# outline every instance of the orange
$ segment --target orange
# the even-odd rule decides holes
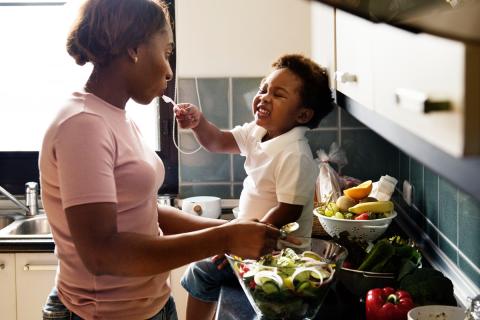
[[[343,191],[345,195],[357,201],[361,200],[369,195],[372,189],[372,180],[368,180],[356,186],[348,189],[346,189]]]

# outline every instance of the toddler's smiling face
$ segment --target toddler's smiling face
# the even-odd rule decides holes
[[[274,71],[263,80],[257,93],[252,102],[252,110],[255,118],[256,124],[268,130],[266,139],[270,139],[287,132],[294,127],[300,124],[299,119],[300,113],[305,109],[302,105],[301,91],[303,86],[303,82],[296,74],[285,68]]]

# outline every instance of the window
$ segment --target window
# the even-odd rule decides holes
[[[36,0],[18,0],[4,1],[0,0],[0,38],[2,50],[0,50],[0,138],[0,171],[21,171],[21,168],[12,168],[3,166],[2,158],[9,158],[9,164],[14,164],[17,155],[23,158],[27,155],[35,166],[44,133],[63,100],[76,90],[81,90],[92,69],[92,65],[78,66],[65,50],[66,37],[71,23],[74,19],[80,1]],[[159,110],[159,99],[155,99],[149,106],[139,105],[130,100],[126,108],[130,116],[136,121],[149,145],[161,156],[167,168],[165,183],[160,192],[178,193],[178,156],[172,144],[171,133],[172,110],[164,107]],[[174,19],[174,0],[168,1],[172,20]],[[173,96],[175,80],[171,82],[167,91]],[[17,182],[14,176],[9,182],[14,188]],[[18,178],[19,189],[26,182]],[[172,55],[173,69],[176,56]],[[0,186],[2,183],[2,173],[0,172]],[[31,177],[32,182],[39,177]]]
[[[35,2],[28,3],[22,2],[0,3],[0,38],[2,42],[2,50],[0,50],[0,106],[1,110],[0,125],[0,151],[38,151],[41,146],[41,140],[50,120],[65,97],[74,91],[82,88],[92,69],[92,65],[78,66],[66,52],[65,41],[70,22],[73,21],[74,5],[70,3],[66,5],[61,2],[51,2],[47,3]],[[127,112],[134,118],[151,147],[159,150],[158,119],[158,101],[154,100],[149,106],[139,106],[131,100],[127,105]]]

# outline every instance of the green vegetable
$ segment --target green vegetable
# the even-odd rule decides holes
[[[358,270],[362,271],[366,271],[379,272],[381,271],[383,267],[388,261],[395,253],[395,249],[390,243],[388,239],[382,239],[376,243],[363,262],[359,267]]]
[[[265,283],[261,287],[265,293],[270,294],[271,294],[279,292],[279,287],[273,282],[269,281]]]
[[[450,305],[455,306],[457,305],[454,293],[453,285],[450,279],[446,278],[440,271],[428,268],[420,268],[405,276],[400,280],[399,288],[409,292],[413,298],[414,301],[417,306],[426,305]]]

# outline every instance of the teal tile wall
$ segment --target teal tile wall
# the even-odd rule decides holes
[[[328,150],[332,142],[338,142],[346,152],[349,163],[341,169],[342,173],[363,180],[370,179],[375,180],[386,174],[396,177],[399,182],[398,186],[400,190],[405,179],[413,185],[413,205],[406,212],[432,240],[476,285],[480,288],[480,246],[478,241],[480,232],[480,203],[446,180],[440,174],[429,169],[428,165],[418,162],[413,155],[406,154],[374,132],[343,110],[337,108],[320,123],[319,127],[309,131],[307,137],[314,156],[319,149]],[[210,120],[223,129],[228,129],[253,119],[250,107],[250,103],[258,88],[261,78],[218,78],[214,79],[179,79],[179,101],[198,103],[197,88],[204,112]],[[180,198],[195,195],[215,195],[224,198],[238,198],[242,189],[242,182],[245,177],[243,166],[243,157],[237,156],[212,154],[203,150],[191,155],[180,154]],[[198,145],[190,132],[180,130],[179,135],[181,148],[193,151]]]
[[[207,119],[222,129],[230,129],[237,125],[252,121],[253,117],[250,105],[259,87],[261,78],[190,78],[178,79],[178,102],[191,102],[201,107]],[[210,195],[225,198],[238,198],[242,188],[242,183],[246,175],[243,167],[244,163],[244,158],[238,155],[217,154],[208,152],[202,149],[192,154],[179,153],[179,196],[183,198],[195,195]],[[190,130],[180,130],[178,134],[180,148],[185,151],[194,151],[199,145]]]
[[[405,179],[413,185],[413,206],[406,209],[407,213],[416,221],[419,226],[446,255],[478,287],[480,287],[480,248],[479,244],[480,226],[480,203],[448,181],[439,174],[429,169],[427,165],[420,163],[411,156],[399,151],[399,168],[398,175],[400,185]]]

